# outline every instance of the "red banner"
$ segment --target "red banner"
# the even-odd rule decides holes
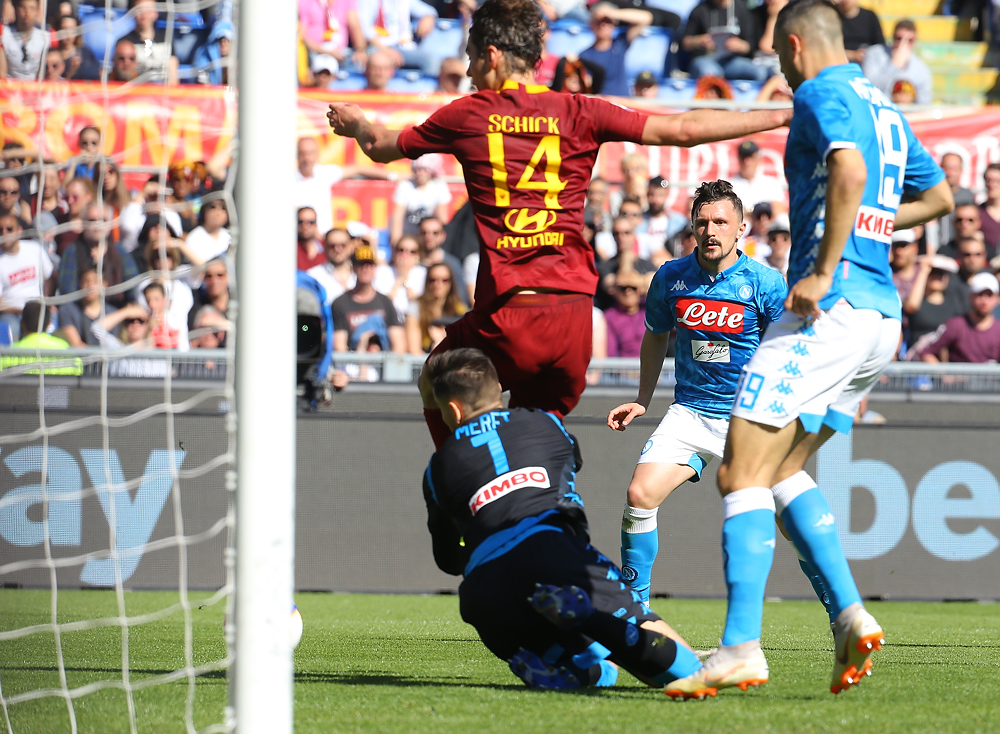
[[[235,128],[235,95],[224,87],[108,85],[106,89],[95,83],[33,83],[5,81],[0,87],[0,134],[4,142],[17,142],[58,160],[80,153],[76,141],[80,128],[93,124],[104,131],[104,153],[125,165],[159,166],[174,160],[207,160],[230,144]],[[334,136],[325,118],[328,103],[337,100],[358,103],[370,119],[394,129],[417,124],[454,97],[442,94],[420,95],[302,90],[299,96],[299,135],[319,138],[322,163],[372,165],[354,141]],[[985,166],[1000,159],[1000,110],[989,108],[950,108],[907,115],[915,132],[936,160],[946,152],[958,152],[966,162],[961,185],[979,189]],[[598,174],[612,182],[621,181],[620,160],[623,153],[637,151],[647,158],[650,176],[660,175],[673,182],[694,182],[730,176],[737,170],[736,140],[690,148],[637,146],[629,143],[606,144],[597,161]],[[344,182],[334,188],[333,199],[337,222],[356,219],[380,228],[387,225],[394,185],[383,182]],[[753,136],[762,152],[764,172],[784,180],[782,160],[786,129]],[[653,113],[671,113],[676,111],[622,98],[619,102]],[[687,190],[673,189],[670,204],[681,208],[686,202]],[[461,169],[455,160],[447,157],[446,175],[461,177]],[[410,173],[408,161],[389,163],[388,168],[403,174]],[[455,207],[464,202],[464,187],[452,184]]]

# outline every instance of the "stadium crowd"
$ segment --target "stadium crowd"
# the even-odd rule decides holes
[[[224,258],[230,242],[226,204],[221,192],[226,162],[179,162],[170,166],[163,191],[156,175],[131,192],[115,162],[100,155],[102,131],[87,126],[79,132],[77,154],[68,160],[48,160],[11,142],[4,145],[0,187],[0,341],[11,343],[21,338],[23,308],[34,297],[83,291],[81,299],[52,310],[49,329],[74,347],[123,344],[182,349],[225,345],[230,280]],[[426,354],[443,338],[445,328],[474,305],[479,256],[477,237],[468,204],[457,206],[437,154],[417,158],[408,177],[374,166],[320,165],[320,142],[306,136],[297,143],[297,266],[322,285],[333,314],[335,350]],[[961,187],[963,158],[955,152],[941,158],[958,206],[951,217],[893,235],[892,264],[906,319],[900,359],[987,361],[1000,359],[1000,325],[993,319],[1000,289],[994,274],[1000,270],[1000,164],[986,168],[981,197]],[[662,79],[663,68],[628,79],[623,64],[625,51],[648,25],[682,31],[681,47],[691,56],[691,74],[765,80],[774,74],[773,23],[784,0],[770,0],[748,11],[743,0],[711,0],[673,12],[632,0],[596,3],[538,0],[546,19],[590,22],[595,44],[576,56],[544,55],[536,76],[557,90],[644,95]],[[157,83],[225,83],[233,4],[224,0],[192,16],[170,20],[198,26],[199,49],[178,49],[190,34],[165,35],[165,18],[146,0],[112,3],[131,25],[102,64],[80,31],[85,6],[51,2],[43,19],[38,0],[4,0],[1,69],[15,79],[135,79]],[[594,356],[637,357],[643,329],[645,294],[657,266],[694,249],[686,191],[669,208],[670,181],[650,174],[641,152],[622,156],[620,185],[594,177],[588,190],[584,234],[594,250],[600,281],[594,307]],[[420,38],[435,31],[435,19],[450,19],[465,28],[475,4],[464,0],[299,0],[300,79],[305,86],[334,86],[344,71],[364,74],[369,89],[388,89],[401,68],[434,75],[442,91],[468,91],[462,43],[444,59],[421,52]],[[839,4],[849,51],[879,87],[900,101],[924,101],[930,76],[913,51],[914,24],[901,20],[888,47],[873,13],[844,0]],[[790,240],[784,182],[763,173],[758,144],[746,139],[737,146],[738,170],[731,182],[745,205],[749,227],[740,248],[766,266],[784,272]],[[334,220],[330,187],[354,176],[395,182],[388,227],[378,231],[368,222]],[[96,288],[102,282],[111,289],[103,304]],[[130,291],[115,287],[127,281],[139,282]],[[914,100],[898,96],[909,83]]]

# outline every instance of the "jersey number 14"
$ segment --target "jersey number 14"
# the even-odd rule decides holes
[[[559,194],[566,186],[566,182],[560,179],[561,156],[559,135],[552,134],[543,136],[539,142],[515,187],[524,190],[544,190],[544,209],[560,209]],[[499,207],[510,207],[507,163],[505,158],[504,139],[503,132],[487,133],[489,158],[491,163],[495,195],[495,204]],[[544,175],[543,180],[532,180],[544,156],[545,160]]]

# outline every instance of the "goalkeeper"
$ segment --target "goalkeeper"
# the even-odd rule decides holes
[[[619,568],[591,545],[582,501],[575,488],[575,474],[581,466],[579,446],[554,415],[533,409],[503,409],[499,379],[491,361],[480,350],[464,348],[431,355],[425,370],[450,434],[442,448],[432,456],[422,482],[436,564],[447,573],[466,576],[459,590],[461,616],[476,628],[485,646],[510,665],[511,670],[530,687],[555,689],[614,685],[620,665],[650,686],[660,686],[701,669],[700,661],[668,625],[643,607],[637,594],[623,582]]]

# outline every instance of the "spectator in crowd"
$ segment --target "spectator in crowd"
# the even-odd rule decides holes
[[[16,215],[0,215],[0,325],[5,324],[10,327],[12,338],[18,340],[21,315],[26,303],[30,300],[54,293],[53,265],[43,247],[37,241],[21,239],[22,225]]]
[[[766,256],[757,259],[765,265],[787,276],[789,253],[791,245],[790,224],[789,216],[783,213],[775,216],[768,226],[767,233],[768,252]]]
[[[62,257],[68,246],[78,238],[83,230],[83,219],[85,210],[96,200],[96,190],[92,181],[88,178],[75,178],[65,185],[65,190],[67,206],[66,210],[57,216],[58,223],[63,231],[55,236],[57,254]]]
[[[981,222],[980,209],[973,202],[956,206],[952,215],[954,234],[954,239],[938,249],[938,253],[959,259],[958,242],[964,239],[977,239],[983,241],[987,260],[996,255],[995,249],[985,246],[985,239],[981,231]]]
[[[915,93],[915,104],[929,104],[932,100],[933,79],[929,66],[915,53],[916,27],[912,20],[905,18],[897,21],[893,34],[892,46],[888,48],[883,45],[871,45],[866,51],[863,61],[863,70],[865,75],[874,85],[888,96],[892,95],[897,81],[906,81],[913,85]]]
[[[138,53],[135,44],[127,38],[121,38],[115,46],[111,72],[109,77],[110,81],[125,82],[130,82],[136,79],[139,73],[138,68]]]
[[[321,89],[329,89],[330,85],[333,81],[339,69],[338,61],[332,56],[327,54],[317,54],[313,59],[311,64],[312,80],[311,86]]]
[[[678,237],[676,245],[673,251],[674,257],[678,258],[686,256],[690,254],[696,249],[697,243],[693,233],[693,228],[688,224]]]
[[[92,180],[97,190],[101,191],[103,203],[111,207],[117,219],[120,215],[123,209],[131,202],[131,198],[126,187],[124,180],[117,165],[112,161],[105,159],[98,162],[92,175]]]
[[[367,45],[358,15],[358,0],[298,0],[298,10],[300,35],[307,49],[314,55],[328,55],[345,68],[363,69],[367,59],[366,50]]]
[[[608,183],[600,177],[594,177],[588,186],[584,214],[584,222],[596,232],[610,230],[612,223],[612,217],[608,207]]]
[[[24,306],[19,329],[23,336],[10,346],[15,349],[48,350],[66,350],[70,345],[63,339],[47,333],[50,322],[50,311],[38,300],[30,300]],[[82,359],[74,358],[69,363],[61,366],[42,366],[44,374],[67,375],[82,375]],[[37,362],[40,358],[33,356],[24,357],[4,356],[0,361],[0,369],[6,369],[20,364]],[[41,357],[42,362],[59,360],[54,357]],[[38,369],[28,369],[24,374],[38,374]]]
[[[165,246],[177,248],[182,251],[185,246],[184,240],[180,238],[180,233],[172,227],[169,221],[161,215],[151,214],[145,221],[139,235],[137,248],[131,254],[137,268],[141,273],[153,269],[153,263],[147,260],[150,243],[158,244],[163,242]],[[190,275],[188,267],[186,275]]]
[[[602,87],[605,74],[605,70],[596,63],[578,58],[574,54],[560,59],[556,66],[550,88],[554,91],[572,94],[592,94]]]
[[[316,213],[319,232],[327,232],[333,228],[332,196],[331,191],[332,186],[343,179],[356,176],[393,181],[398,180],[398,175],[381,167],[352,165],[346,166],[319,164],[320,149],[318,140],[313,137],[304,137],[299,139],[297,147],[297,169],[295,179],[295,204],[300,207],[310,206]]]
[[[408,352],[412,354],[428,354],[444,337],[443,327],[435,330],[435,325],[439,327],[446,325],[438,322],[456,320],[466,312],[466,308],[461,301],[459,290],[450,270],[445,264],[440,263],[427,269],[425,287],[421,296],[411,303],[405,322]]]
[[[414,41],[422,38],[432,30],[437,17],[436,11],[421,0],[358,0],[358,14],[362,30],[368,45],[370,63],[375,50],[389,52],[396,68],[418,68],[427,76],[437,77],[439,70],[439,58],[421,50]],[[416,30],[412,29],[411,18],[417,19]]]
[[[658,95],[659,91],[659,87],[653,74],[649,71],[642,71],[636,78],[633,88],[633,96],[638,98],[655,99]]]
[[[751,140],[743,140],[737,148],[738,173],[730,178],[733,189],[742,201],[745,212],[750,213],[758,203],[765,202],[769,203],[774,213],[787,212],[786,193],[780,181],[775,177],[766,175],[761,166],[761,153],[756,143]]]
[[[395,353],[405,353],[405,331],[398,318],[394,304],[388,297],[376,291],[373,285],[376,268],[376,258],[374,250],[368,244],[356,248],[352,257],[356,279],[355,287],[333,301],[332,306],[334,325],[333,343],[335,351],[391,351]]]
[[[23,80],[38,80],[46,50],[49,44],[48,34],[37,26],[39,11],[39,0],[13,0],[15,16],[13,22],[4,25],[0,37],[3,51],[0,55],[0,76]]]
[[[224,317],[228,318],[231,295],[229,288],[228,270],[225,260],[220,258],[209,262],[204,273],[201,287],[192,292],[193,302],[189,315],[188,330],[194,330],[194,319],[198,311],[206,305],[211,305]],[[219,346],[224,346],[225,336]]]
[[[432,216],[443,222],[448,219],[448,206],[453,198],[443,177],[443,167],[440,155],[431,153],[421,156],[412,162],[413,180],[403,180],[398,183],[393,198],[393,207],[389,229],[391,242],[396,243],[402,235],[417,235],[421,221],[426,218]]]
[[[219,21],[213,25],[206,43],[197,49],[193,60],[196,71],[195,80],[201,84],[224,85],[229,84],[229,66],[232,47],[232,39],[235,34],[235,29],[232,23],[228,21]]]
[[[365,244],[361,239],[354,240],[345,229],[335,228],[327,232],[324,240],[326,260],[323,264],[310,268],[307,273],[323,286],[326,296],[327,303],[331,303],[342,294],[354,287],[355,281],[351,257],[355,247]]]
[[[369,56],[365,71],[366,85],[365,89],[369,91],[385,91],[395,75],[397,67],[397,62],[393,55],[386,51],[375,51]]]
[[[665,237],[647,231],[647,224],[641,204],[637,198],[629,196],[622,201],[618,213],[618,218],[625,218],[632,224],[633,228],[636,253],[640,258],[650,261],[658,265],[670,258],[665,249]],[[605,232],[595,236],[595,246],[600,254],[606,259],[614,256],[617,252],[617,245],[614,237]]]
[[[25,148],[19,143],[11,141],[4,144],[2,152],[3,160],[3,168],[18,181],[21,189],[21,199],[26,200],[30,197],[32,174],[26,165],[30,158],[39,159],[38,154]],[[20,168],[24,172],[18,172]]]
[[[949,152],[942,155],[940,163],[952,192],[956,210],[967,204],[975,204],[975,199],[973,192],[961,186],[961,181],[964,165],[963,157],[958,152]],[[926,230],[926,236],[929,251],[935,252],[939,250],[941,246],[951,242],[956,236],[954,219],[952,214],[928,223]]]
[[[67,341],[71,347],[78,348],[101,345],[92,329],[92,324],[102,318],[102,308],[105,313],[111,313],[116,310],[114,306],[105,303],[100,291],[101,279],[95,267],[87,267],[80,273],[79,287],[84,293],[79,300],[68,302],[59,306],[58,311],[59,335]]]
[[[957,253],[956,258],[959,268],[959,284],[964,295],[968,297],[970,293],[967,286],[975,275],[987,269],[988,263],[987,251],[980,237],[971,236],[969,237],[961,237],[957,240],[956,247]]]
[[[138,271],[131,255],[111,239],[110,230],[112,215],[110,208],[92,204],[87,207],[82,223],[83,229],[80,235],[62,254],[58,274],[59,293],[66,294],[75,291],[79,284],[79,274],[85,270],[103,263],[103,275],[110,288],[138,276]],[[127,291],[107,296],[107,301],[119,308],[131,299]]]
[[[595,85],[593,92],[599,94],[625,97],[629,96],[629,87],[624,62],[625,54],[631,44],[652,21],[652,13],[646,10],[630,9],[622,10],[606,2],[598,2],[591,10],[590,25],[595,37],[595,43],[581,52],[579,56],[581,60],[597,65],[604,70],[604,78],[599,86]],[[627,32],[616,36],[616,28],[619,23],[628,23]]]
[[[658,241],[662,240],[664,248],[661,254],[656,248],[651,259],[657,266],[671,257],[665,248],[667,241],[682,231],[689,221],[686,217],[670,209],[667,205],[669,194],[669,182],[661,176],[650,178],[647,189],[647,207],[643,215],[643,222],[640,228],[647,236],[654,238]]]
[[[549,87],[554,89],[553,84],[557,66],[563,58],[549,53],[547,49],[551,38],[551,31],[547,23],[542,36],[541,51],[541,58],[535,70],[535,82]]]
[[[225,200],[217,198],[203,203],[198,215],[199,226],[192,230],[183,241],[181,252],[189,263],[196,267],[217,258],[225,258],[231,242],[231,235],[228,229],[229,217]],[[199,277],[193,282],[200,282]]]
[[[47,164],[43,168],[37,188],[37,192],[32,196],[29,211],[35,214],[35,226],[43,239],[47,250],[51,252],[55,252],[55,238],[52,231],[58,224],[58,215],[68,212],[68,205],[61,189],[59,169],[55,165]],[[3,179],[0,179],[0,195],[4,189]],[[0,209],[2,209],[2,199],[0,199]]]
[[[445,242],[441,247],[447,252],[453,255],[462,264],[463,274],[470,309],[474,303],[476,284],[480,262],[479,238],[471,203],[467,200],[455,213],[445,227]]]
[[[306,271],[313,267],[323,264],[326,260],[324,253],[324,243],[319,239],[316,212],[310,207],[302,207],[298,210],[297,233],[297,268],[302,271]]]
[[[754,21],[743,0],[704,0],[691,11],[681,41],[681,47],[691,55],[689,70],[694,79],[709,76],[764,82],[771,75],[771,69],[768,65],[755,64],[752,58],[758,42]]]
[[[604,313],[607,325],[607,357],[639,357],[641,344],[645,330],[645,309],[642,295],[645,291],[647,285],[643,277],[634,271],[627,270],[616,273],[611,292],[614,303]]]
[[[583,22],[589,21],[589,15],[586,2],[583,0],[537,0],[539,7],[547,21],[553,21],[562,19]]]
[[[640,293],[645,294],[657,268],[651,261],[640,258],[636,253],[637,247],[634,224],[628,216],[618,216],[613,223],[612,232],[617,250],[613,257],[605,260],[598,265],[599,282],[595,300],[598,307],[605,310],[615,303],[611,292],[615,282],[615,278],[619,272],[633,270],[643,276],[643,287]]]
[[[958,280],[958,266],[954,259],[941,255],[923,255],[918,260],[918,271],[906,299],[903,303],[903,314],[907,321],[908,331],[908,344],[912,347],[918,345],[923,337],[934,332],[951,318],[965,312],[969,307],[969,301],[955,285]]]
[[[419,262],[419,244],[415,236],[405,235],[394,244],[390,263],[378,266],[373,283],[374,287],[389,298],[394,304],[401,323],[405,323],[411,306],[424,292],[427,271]]]
[[[776,73],[780,71],[774,46],[774,30],[778,14],[783,7],[788,4],[788,0],[764,0],[750,11],[759,35],[755,51],[755,57],[765,61]]]
[[[198,224],[194,206],[194,199],[197,198],[195,166],[187,162],[174,162],[168,168],[167,179],[170,189],[166,194],[164,199],[169,208],[177,213],[180,218],[183,233],[191,232]]]
[[[137,53],[137,73],[144,76],[143,81],[147,83],[165,83],[171,85],[178,83],[179,61],[173,54],[171,45],[166,36],[165,29],[155,27],[160,14],[155,7],[155,0],[130,0],[129,5],[130,11],[134,11],[135,29],[124,37],[133,43]]]
[[[877,15],[869,9],[860,7],[857,0],[835,0],[835,4],[840,15],[844,38],[844,44],[848,61],[863,64],[869,48],[886,45],[880,21]]]
[[[992,314],[999,304],[1000,284],[991,272],[977,273],[970,281],[971,305],[966,314],[953,317],[942,328],[916,347],[917,355],[923,362],[934,363],[944,361],[956,363],[983,363],[1000,361],[1000,324]]]
[[[184,323],[185,330],[183,338],[178,328],[176,320],[171,318],[170,307],[170,300],[163,283],[154,281],[148,282],[140,290],[141,299],[138,305],[143,306],[143,300],[149,313],[149,335],[155,348],[188,350],[189,346],[186,335],[186,312]]]
[[[58,47],[48,49],[45,58],[45,80],[50,82],[55,81],[66,81],[64,77],[65,69],[65,63],[61,52]]]
[[[104,347],[110,350],[121,350],[127,346],[134,350],[146,351],[156,348],[152,331],[159,326],[154,316],[138,303],[131,303],[92,324],[92,330]],[[155,359],[132,357],[113,360],[108,367],[109,375],[115,377],[132,377],[163,378],[169,370],[169,363],[163,359]]]
[[[759,202],[750,213],[744,212],[749,222],[749,227],[742,240],[738,242],[739,248],[748,256],[757,260],[762,260],[768,252],[767,241],[769,228],[774,216],[773,208],[769,202]]]
[[[979,207],[980,227],[987,249],[996,252],[1000,246],[1000,163],[991,163],[986,167],[983,177],[986,194],[986,199]]]
[[[649,176],[647,158],[638,152],[624,153],[620,160],[620,168],[622,176],[622,187],[611,192],[609,201],[611,217],[618,216],[621,203],[627,198],[633,198],[639,202],[642,210],[646,209],[648,205],[647,199]]]
[[[418,227],[418,240],[421,246],[421,259],[420,264],[429,270],[431,266],[440,263],[446,264],[452,271],[453,278],[463,304],[468,307],[468,290],[465,282],[463,264],[458,258],[443,249],[443,245],[447,237],[442,221],[434,215],[422,220]]]
[[[139,240],[145,227],[148,217],[162,217],[175,236],[179,236],[183,230],[182,221],[179,214],[173,210],[162,206],[160,201],[161,189],[157,176],[151,176],[143,186],[141,195],[123,208],[119,221],[120,243],[127,252],[135,253],[139,245]]]
[[[725,79],[719,76],[711,75],[706,75],[698,79],[696,84],[694,98],[696,100],[707,100],[718,99],[729,100],[733,99],[733,92],[731,87]]]
[[[67,172],[66,183],[78,178],[93,180],[94,174],[97,169],[97,165],[101,158],[101,132],[99,128],[89,125],[82,128],[78,134],[78,154],[70,158],[66,165]]]
[[[916,89],[910,81],[900,79],[896,81],[892,88],[891,99],[894,104],[901,105],[916,104]]]
[[[196,312],[192,310],[191,331],[197,333],[189,339],[191,349],[210,349],[225,348],[226,336],[232,325],[212,304],[207,304],[200,307]]]
[[[21,199],[21,188],[17,179],[13,176],[0,177],[0,216],[14,216],[23,228],[30,225],[31,220],[30,215],[31,210],[29,204]]]
[[[191,288],[178,275],[177,271],[181,266],[179,250],[166,237],[163,232],[159,241],[151,239],[147,245],[145,257],[150,266],[150,277],[140,283],[137,288],[139,305],[146,305],[153,314],[158,316],[159,328],[154,334],[158,346],[185,350],[189,349],[188,336],[189,316],[194,304]],[[163,303],[149,302],[145,292],[150,284],[158,284],[163,295]]]
[[[59,34],[58,46],[63,58],[65,69],[63,76],[74,81],[81,80],[97,81],[101,78],[102,66],[91,50],[84,44],[83,36],[78,18],[71,14],[60,16],[57,23]]]
[[[902,303],[907,301],[916,281],[920,268],[918,261],[919,251],[917,240],[917,234],[913,229],[895,230],[891,237],[890,264],[893,274],[893,281]],[[905,314],[904,316],[904,330],[905,328]]]
[[[453,57],[442,59],[438,80],[438,87],[437,91],[452,94],[458,94],[468,92],[470,88],[469,79],[466,74],[466,65],[461,59]]]

